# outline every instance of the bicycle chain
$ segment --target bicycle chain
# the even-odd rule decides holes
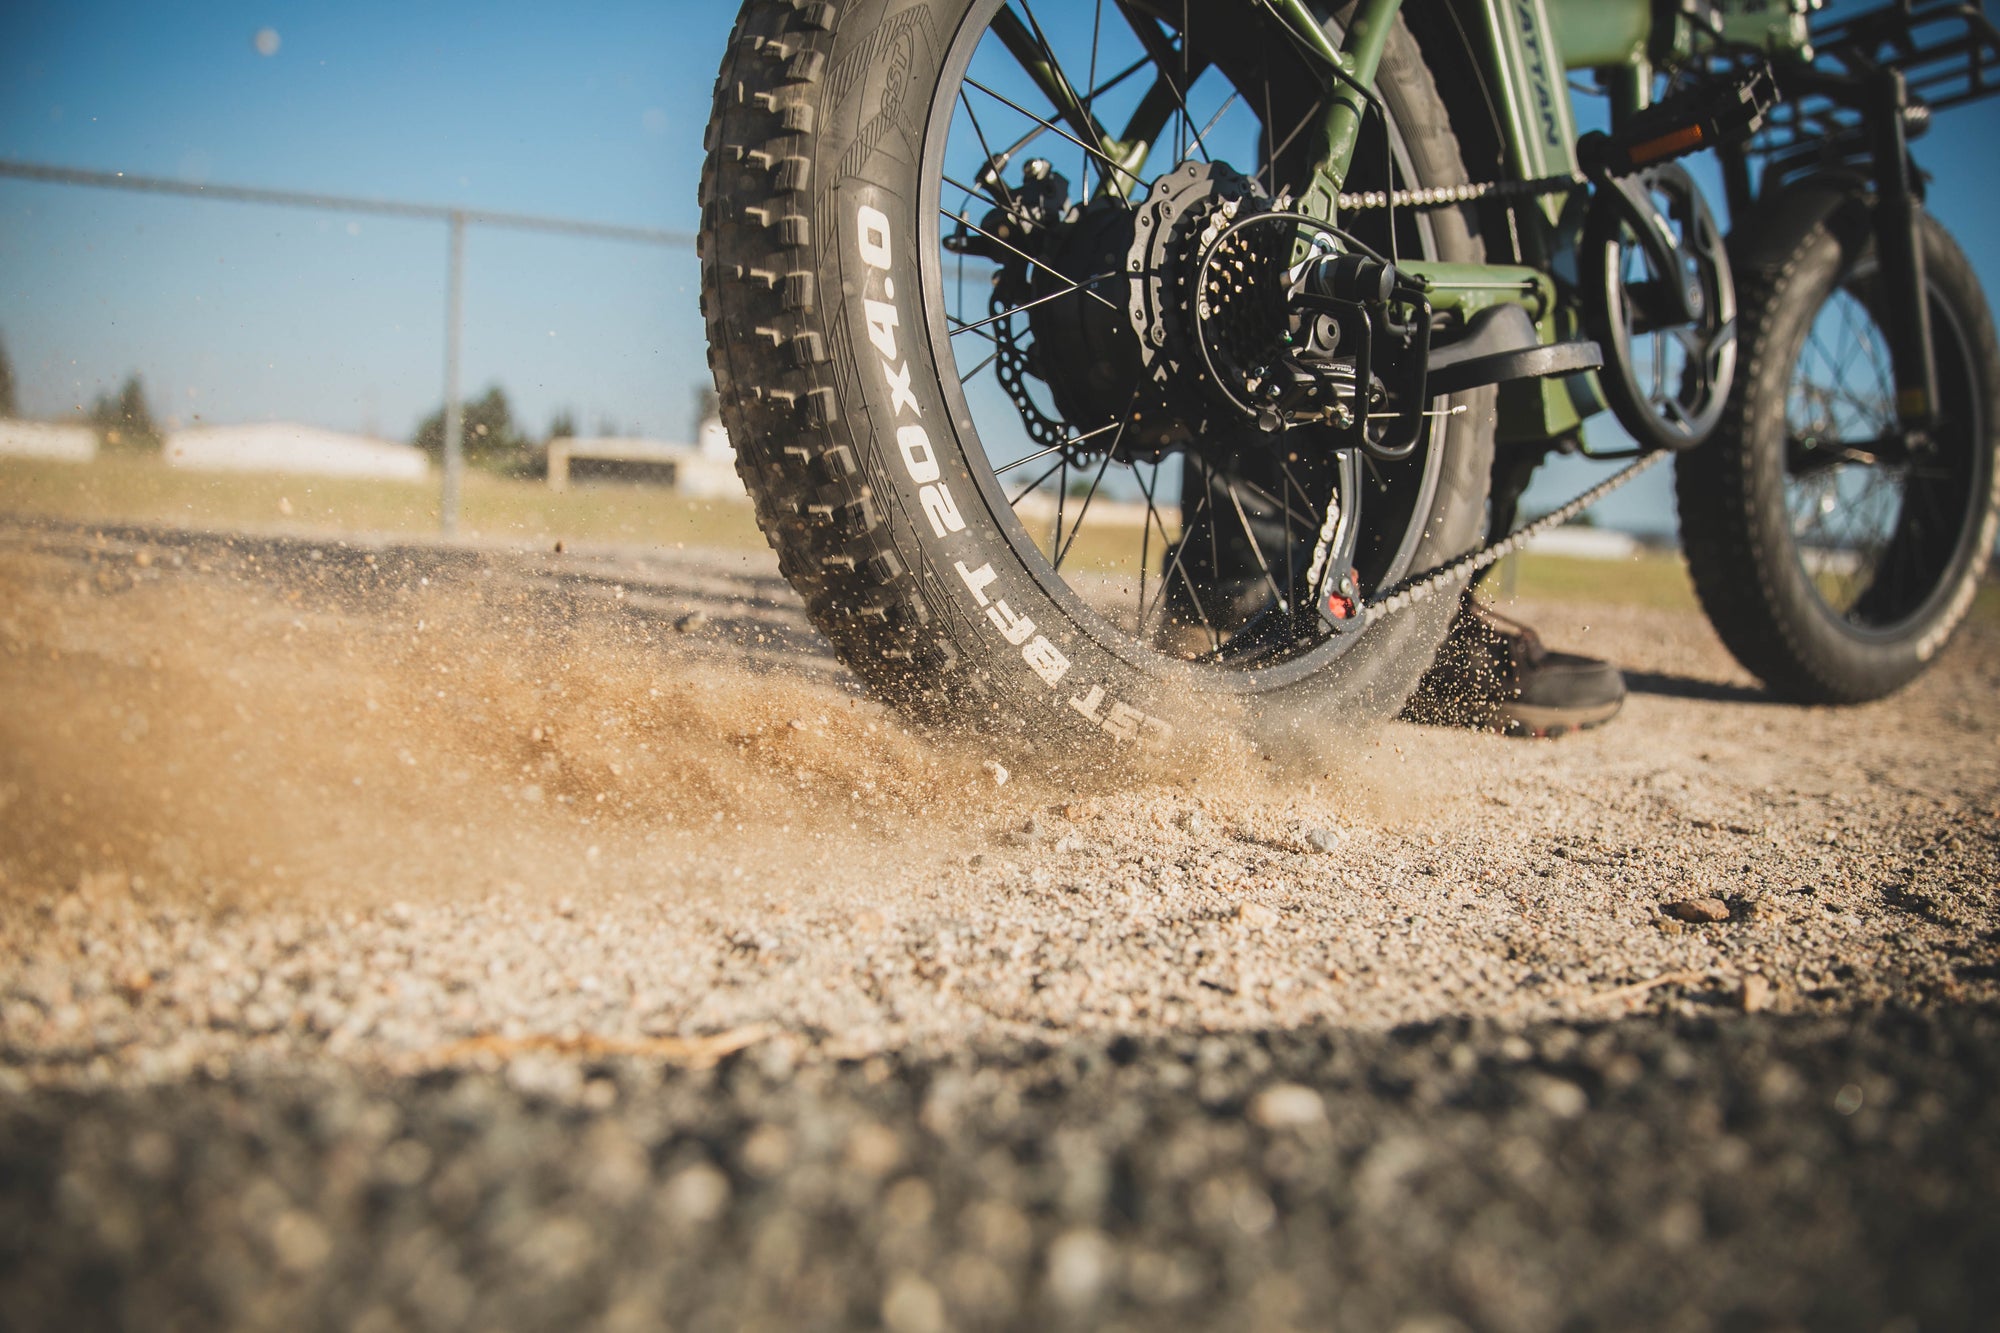
[[[1445,564],[1425,575],[1416,576],[1379,593],[1361,607],[1361,629],[1369,628],[1389,616],[1419,604],[1452,585],[1469,581],[1473,576],[1510,555],[1542,533],[1565,524],[1582,511],[1669,456],[1665,450],[1645,454],[1607,480],[1587,490],[1559,508],[1513,532],[1506,538]]]
[[[1336,196],[1340,211],[1358,211],[1391,207],[1423,209],[1445,207],[1488,199],[1507,200],[1573,192],[1590,184],[1588,178],[1580,173],[1568,173],[1520,181],[1498,181],[1406,190],[1345,193]]]
[[[1512,554],[1543,533],[1560,526],[1667,457],[1665,450],[1643,455],[1615,475],[1499,541],[1440,566],[1427,574],[1407,579],[1364,603],[1360,611],[1361,628],[1368,628],[1455,585],[1463,585],[1480,572]],[[1569,193],[1587,186],[1590,180],[1581,173],[1567,173],[1526,180],[1473,183],[1390,192],[1378,191],[1341,194],[1336,201],[1341,211],[1360,211],[1392,207],[1424,209],[1446,207],[1488,199],[1511,200]]]

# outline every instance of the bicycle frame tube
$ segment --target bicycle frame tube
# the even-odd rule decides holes
[[[1325,117],[1319,129],[1311,181],[1298,203],[1301,212],[1330,221],[1336,214],[1337,198],[1346,179],[1373,94],[1372,89],[1389,32],[1403,0],[1361,0],[1337,48],[1303,0],[1263,0],[1268,9],[1302,41],[1326,61],[1334,72]]]
[[[1509,173],[1521,179],[1575,171],[1575,135],[1561,58],[1545,0],[1443,0],[1471,11],[1481,61],[1494,81]],[[1336,44],[1307,0],[1257,0],[1260,5],[1327,66],[1327,106],[1312,146],[1310,175],[1293,207],[1331,223],[1375,98],[1373,86],[1403,0],[1359,0]],[[1073,137],[1115,165],[1102,188],[1125,195],[1181,96],[1168,77],[1149,91],[1121,135],[1115,136],[1092,116],[1086,98],[1070,85],[1050,58],[1039,32],[1004,8],[994,22],[994,32],[1050,101]],[[1477,265],[1406,262],[1402,267],[1430,283],[1432,308],[1469,315],[1496,304],[1517,304],[1528,308],[1545,343],[1573,334],[1558,307],[1554,285],[1542,269],[1555,246],[1559,202],[1544,201],[1540,207],[1522,210],[1519,221],[1535,234],[1522,237],[1522,265]],[[1551,382],[1538,387],[1543,406],[1520,429],[1527,434],[1558,434],[1580,421],[1566,390]],[[1150,49],[1155,34],[1136,21],[1135,30]]]

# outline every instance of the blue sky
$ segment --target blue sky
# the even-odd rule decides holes
[[[703,125],[733,6],[672,1],[647,4],[105,4],[12,0],[0,10],[0,155],[83,167],[558,215],[693,231]],[[445,237],[440,225],[0,181],[0,326],[30,413],[57,416],[138,370],[162,417],[228,421],[282,417],[403,437],[441,399]],[[707,378],[691,251],[474,229],[468,242],[465,371],[468,392],[501,382],[535,428],[558,409],[671,438],[688,436],[695,391]],[[1991,103],[1946,117],[1918,151],[1936,174],[1931,206],[1973,252],[1989,290],[2000,292],[2000,249],[1990,240],[2000,198],[1988,148],[2000,119]],[[1672,524],[1664,472],[1606,509],[1606,520],[1662,530]],[[1548,470],[1535,498],[1552,503],[1591,480],[1588,464]],[[278,33],[276,54],[260,55],[253,39],[265,27]],[[1596,435],[1615,447],[1615,426]]]

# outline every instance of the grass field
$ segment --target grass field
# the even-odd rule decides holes
[[[418,536],[437,535],[439,495],[435,483],[182,471],[148,458],[111,456],[86,465],[0,460],[0,511],[95,521],[167,523],[193,527]],[[624,485],[578,486],[556,493],[540,483],[468,469],[462,498],[460,529],[465,536],[537,545],[554,541],[764,548],[747,501],[693,500],[663,489]]]
[[[109,455],[87,465],[0,459],[0,513],[52,516],[82,521],[160,523],[191,527],[429,537],[438,533],[436,486],[373,480],[180,471],[149,458]],[[467,471],[459,528],[468,537],[521,545],[588,542],[762,550],[766,547],[746,500],[694,500],[659,488],[617,484],[583,485],[558,493],[537,482]],[[1612,602],[1668,610],[1693,610],[1697,602],[1679,553],[1647,551],[1620,562],[1538,554],[1518,555],[1501,564],[1486,581],[1489,596],[1505,599]],[[1105,573],[1137,568],[1137,531],[1088,529],[1069,557],[1082,569]],[[1980,591],[1973,615],[1986,624],[2000,624],[2000,586],[1989,580]]]

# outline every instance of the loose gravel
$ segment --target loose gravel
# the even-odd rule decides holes
[[[1993,1267],[1992,1040],[2000,992],[2000,633],[1975,625],[1911,691],[1866,709],[1803,710],[1768,703],[1693,616],[1611,608],[1527,608],[1548,639],[1626,663],[1636,693],[1612,726],[1548,745],[1401,725],[1303,775],[1230,750],[1191,772],[1060,790],[973,744],[913,735],[828,659],[764,559],[663,551],[516,552],[18,523],[0,526],[0,890],[0,1307],[36,1312],[23,1326],[298,1327],[851,1326],[906,1328],[1176,1322],[1388,1328],[1969,1326]]]

